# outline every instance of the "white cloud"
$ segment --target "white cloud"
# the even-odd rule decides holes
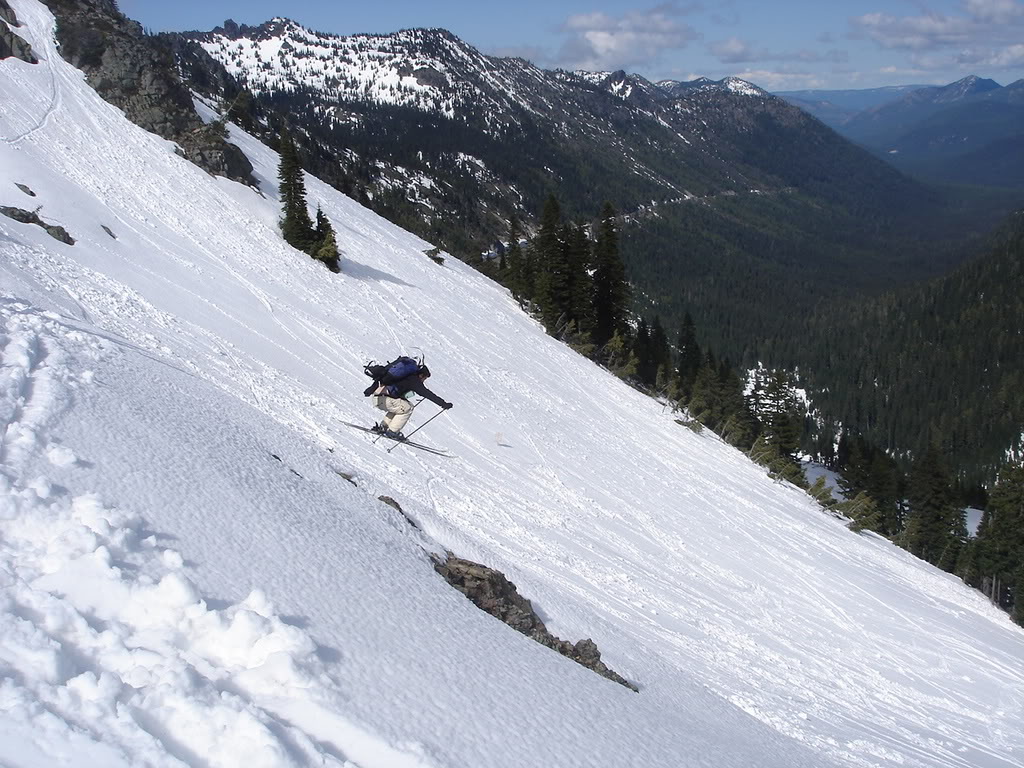
[[[815,89],[824,88],[828,82],[818,74],[804,73],[794,73],[760,69],[756,70],[751,69],[736,73],[735,76],[743,80],[750,82],[767,91],[781,91]]]
[[[896,16],[882,12],[871,13],[849,19],[855,36],[866,36],[882,48],[913,52],[912,63],[915,70],[928,72],[960,68],[964,71],[973,68],[1009,69],[1022,66],[1020,41],[1024,36],[1024,4],[1019,0],[961,0],[961,12],[953,14],[928,12],[913,16]]]
[[[978,20],[983,22],[1006,23],[1018,19],[1024,18],[1024,6],[1016,0],[966,0],[965,7],[969,15]]]
[[[941,14],[931,14],[909,17],[896,17],[885,13],[875,12],[851,19],[853,25],[884,48],[897,49],[920,50],[944,46],[964,44],[970,41],[975,33],[973,21],[962,17],[952,17]]]
[[[750,44],[736,37],[732,37],[725,40],[712,43],[709,47],[710,52],[716,56],[724,63],[731,63],[751,61],[757,58]]]
[[[833,49],[822,51],[805,49],[793,52],[775,52],[765,49],[758,49],[748,42],[736,37],[732,37],[725,40],[712,42],[707,49],[723,63],[770,62],[789,62],[818,63],[822,62],[845,63],[849,59],[847,51]]]
[[[628,12],[620,16],[611,16],[603,12],[580,14],[569,17],[563,27],[568,36],[559,56],[559,63],[568,69],[606,70],[621,69],[655,62],[664,52],[682,49],[701,36],[694,28],[680,20],[681,16],[695,9],[695,6],[684,7],[674,3],[666,3],[647,10]]]

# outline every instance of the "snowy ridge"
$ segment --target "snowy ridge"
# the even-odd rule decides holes
[[[0,219],[0,756],[9,766],[487,766],[878,767],[1003,768],[1023,765],[1024,634],[977,593],[874,536],[859,536],[710,436],[692,434],[651,401],[550,339],[500,288],[451,257],[440,267],[422,253],[431,247],[308,176],[309,204],[322,206],[338,232],[344,271],[336,276],[285,245],[277,232],[276,155],[233,127],[232,137],[252,160],[262,193],[203,173],[100,99],[54,50],[50,12],[34,0],[11,0],[42,63],[0,62],[0,205],[30,207],[69,230],[78,244],[63,246],[37,227]],[[361,395],[367,358],[426,351],[434,389],[457,406],[419,435],[459,457],[444,461],[400,449],[390,454],[341,422],[368,423],[377,414]],[[560,638],[594,638],[607,664],[641,688],[637,695],[542,647],[478,610],[434,573],[428,554],[446,549],[504,571]],[[418,527],[376,497],[395,498]],[[428,403],[412,426],[434,414]]]
[[[454,118],[457,112],[475,108],[485,115],[488,110],[503,110],[513,105],[534,111],[528,99],[518,93],[517,76],[538,77],[536,69],[522,60],[495,59],[483,55],[442,29],[412,29],[385,35],[364,34],[341,36],[313,32],[289,20],[275,19],[248,35],[237,37],[214,33],[202,34],[198,39],[203,48],[256,93],[308,89],[340,103],[358,101],[412,107]]]

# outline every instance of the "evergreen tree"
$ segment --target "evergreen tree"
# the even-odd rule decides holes
[[[725,441],[734,446],[745,450],[751,447],[757,433],[757,422],[744,394],[744,382],[726,359],[719,366],[718,380],[722,415],[722,421],[716,431]],[[802,485],[805,481],[801,472],[798,479],[795,473],[787,472],[787,478]]]
[[[644,318],[639,318],[633,345],[633,351],[637,360],[637,376],[643,386],[652,387],[656,376],[656,364],[652,356],[650,333],[648,325]]]
[[[688,400],[692,394],[694,382],[702,362],[702,353],[696,337],[696,332],[694,324],[689,312],[686,312],[677,344],[678,350],[677,382],[679,397],[684,401]]]
[[[656,315],[650,326],[650,333],[649,342],[651,361],[655,372],[651,386],[656,386],[659,392],[664,392],[665,386],[657,384],[658,372],[663,371],[667,372],[671,365],[671,352],[667,335],[661,321],[660,316]]]
[[[593,333],[595,324],[593,279],[590,274],[592,259],[591,245],[586,233],[586,229],[581,225],[570,227],[566,238],[567,258],[569,277],[569,316],[575,323],[578,335],[589,339]]]
[[[835,506],[836,502],[832,492],[833,488],[828,485],[824,474],[818,476],[808,490],[808,494],[818,502],[827,508],[831,508]]]
[[[862,491],[854,499],[845,501],[835,506],[837,510],[851,519],[850,530],[857,532],[864,530],[879,532],[883,524],[882,516],[874,501],[867,493]]]
[[[313,257],[322,262],[333,272],[340,272],[339,255],[335,234],[332,224],[318,205],[316,219],[316,227],[312,240],[311,249]]]
[[[1024,582],[1018,582],[1016,575],[1024,563],[1024,465],[1004,469],[990,493],[989,502],[978,531],[976,565],[979,576],[979,585],[990,598],[1007,608],[1011,601],[1024,611],[1024,599],[1017,601],[1015,596],[1022,593],[1015,587],[1024,588]]]
[[[294,142],[288,130],[283,128],[280,140],[280,162],[278,171],[279,187],[283,213],[281,224],[282,235],[289,244],[298,249],[308,253],[317,242],[315,229],[308,212],[305,187],[302,168]]]
[[[598,227],[598,234],[594,252],[594,281],[596,325],[594,341],[600,345],[606,344],[617,332],[625,333],[627,317],[630,300],[630,290],[626,277],[625,268],[619,252],[619,238],[615,223],[616,214],[610,203],[605,203]]]
[[[509,244],[507,250],[507,268],[505,277],[506,283],[516,301],[523,307],[524,300],[528,295],[528,290],[526,284],[524,257],[521,245],[521,233],[517,216],[513,214],[509,223]]]
[[[534,240],[534,250],[537,260],[536,299],[545,326],[549,333],[556,334],[560,320],[563,324],[568,319],[569,301],[569,273],[566,250],[562,237],[561,210],[557,200],[553,195],[548,197],[542,212],[539,231]]]
[[[937,446],[933,443],[919,460],[914,462],[910,476],[908,493],[909,511],[907,526],[899,543],[914,555],[936,565],[951,543],[951,538],[958,534],[957,512],[951,492],[949,476]],[[962,512],[958,513],[962,525]]]
[[[715,429],[722,421],[723,414],[718,365],[712,351],[708,350],[695,379],[691,397],[688,403],[688,408],[692,417],[711,429]]]
[[[638,366],[637,359],[626,336],[617,331],[604,347],[603,352],[604,359],[609,369],[620,378],[628,380],[636,375]]]
[[[877,531],[888,536],[896,535],[902,528],[903,523],[902,518],[900,482],[901,476],[895,461],[881,450],[875,450],[871,459],[866,486],[866,490],[876,503],[883,523]]]

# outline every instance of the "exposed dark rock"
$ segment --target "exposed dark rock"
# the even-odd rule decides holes
[[[37,64],[38,60],[29,44],[19,35],[14,32],[12,28],[20,26],[15,13],[6,0],[0,0],[0,60],[13,57],[31,64]]]
[[[27,195],[32,197],[36,197],[36,193],[27,186],[19,183],[14,183],[18,188]]]
[[[178,76],[171,46],[160,38],[146,36],[139,24],[124,17],[109,0],[43,0],[58,18],[57,35],[62,57],[85,72],[89,82],[104,99],[124,110],[129,119],[145,129],[179,144],[186,158],[210,173],[254,185],[251,165],[240,149],[226,141],[222,124],[205,125],[195,110],[191,95]]]
[[[355,479],[355,476],[340,470],[335,469],[336,473],[348,482],[354,486],[359,487]]]
[[[595,643],[590,639],[581,640],[574,644],[559,639],[551,634],[532,608],[532,604],[518,593],[514,584],[498,571],[479,564],[453,556],[449,553],[445,562],[435,561],[435,569],[454,587],[464,594],[478,607],[541,644],[554,650],[601,675],[634,691],[639,691],[634,685],[607,667],[601,660],[600,653]]]
[[[11,26],[16,27],[20,26],[14,11],[6,0],[0,0],[0,19]]]
[[[55,225],[50,225],[44,222],[35,211],[29,211],[13,207],[6,207],[0,206],[0,213],[12,219],[21,223],[32,224],[39,226],[45,230],[51,237],[69,245],[74,245],[75,241],[63,227]]]
[[[418,523],[403,510],[397,501],[390,497],[382,495],[378,497],[378,500],[390,506],[399,512],[413,529],[420,530]]]
[[[105,225],[101,225],[101,227],[111,238],[116,240],[118,238],[117,237],[111,229]]]

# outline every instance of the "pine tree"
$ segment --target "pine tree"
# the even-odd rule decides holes
[[[824,474],[818,476],[808,490],[808,494],[819,503],[828,508],[836,507],[836,501],[832,493],[833,489],[828,485]]]
[[[678,395],[684,401],[688,400],[692,394],[694,382],[702,362],[702,353],[696,337],[696,332],[693,321],[688,311],[684,317],[677,344],[679,357],[677,369]]]
[[[625,334],[630,298],[630,290],[626,277],[625,268],[619,253],[619,240],[615,222],[616,213],[610,203],[605,203],[598,228],[598,234],[594,252],[594,281],[596,326],[594,340],[599,345],[607,344],[617,331]]]
[[[590,339],[593,333],[595,324],[594,303],[594,283],[590,274],[592,259],[591,245],[585,229],[581,224],[570,228],[566,241],[569,278],[569,316],[575,323],[578,335]]]
[[[638,366],[637,358],[628,342],[628,338],[617,331],[604,347],[603,352],[604,359],[609,369],[620,378],[628,380],[636,375]]]
[[[549,333],[556,333],[560,321],[566,322],[569,306],[569,272],[564,244],[562,239],[561,210],[556,198],[552,195],[546,200],[541,217],[540,227],[533,243],[537,261],[536,300],[545,326]]]
[[[902,529],[900,481],[901,476],[895,461],[881,450],[875,450],[871,459],[866,485],[866,490],[875,501],[882,519],[882,525],[879,532],[891,537]]]
[[[979,528],[976,541],[977,551],[976,565],[982,590],[993,600],[1002,604],[1006,603],[1005,595],[1009,594],[1020,610],[1024,612],[1024,598],[1017,601],[1016,596],[1022,593],[1015,588],[1016,583],[1024,590],[1024,582],[1018,582],[1015,575],[1024,564],[1024,465],[1003,469],[990,493],[988,505]]]
[[[915,555],[936,565],[956,534],[956,520],[957,512],[952,496],[949,476],[937,446],[933,443],[919,460],[914,462],[910,476],[908,493],[909,515],[905,532],[899,543]]]
[[[692,417],[711,429],[715,429],[722,420],[723,412],[721,400],[720,381],[718,373],[718,365],[711,350],[708,350],[695,379],[691,397],[687,405]]]
[[[316,226],[310,247],[311,253],[315,259],[322,262],[333,272],[340,272],[339,255],[334,228],[318,204],[316,219]]]
[[[879,532],[883,522],[881,514],[875,502],[867,493],[862,491],[854,499],[845,501],[836,505],[836,510],[850,518],[852,522],[849,526],[850,530],[857,532],[864,530]]]
[[[282,235],[287,242],[294,247],[308,253],[316,242],[316,235],[308,211],[304,181],[302,168],[294,142],[288,130],[283,128],[280,141],[279,187],[283,213],[281,224]]]
[[[513,214],[509,223],[509,244],[507,250],[507,262],[506,283],[514,298],[522,307],[528,294],[525,271],[524,257],[521,245],[521,233],[517,216]]]
[[[637,375],[642,385],[649,387],[653,386],[656,375],[656,363],[653,358],[651,347],[650,331],[645,318],[639,318],[633,344],[633,351],[637,360]]]

